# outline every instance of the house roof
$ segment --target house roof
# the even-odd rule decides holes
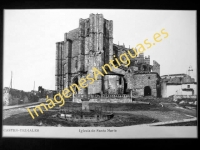
[[[171,74],[167,75],[162,75],[161,77],[174,76],[186,76],[186,74]]]

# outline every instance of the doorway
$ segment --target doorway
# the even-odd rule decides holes
[[[145,86],[144,89],[144,96],[150,96],[151,94],[151,88],[149,86]]]

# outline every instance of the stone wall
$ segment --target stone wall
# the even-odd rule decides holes
[[[102,99],[92,99],[88,100],[91,102],[104,103],[132,103],[132,100],[130,99],[125,98],[127,99],[106,99],[100,98]]]
[[[184,98],[192,99],[196,100],[197,99],[197,95],[174,95],[172,96],[174,101],[177,101],[179,99],[186,99]]]
[[[116,75],[105,75],[104,78],[104,93],[109,94],[123,94],[124,92],[124,80],[122,76]]]
[[[92,94],[86,95],[82,94],[79,94],[75,95],[73,99],[75,100],[73,102],[81,103],[82,101],[82,99],[87,99],[85,98],[89,99],[89,102],[108,103],[106,102],[113,103],[127,103],[132,102],[131,96],[128,94],[106,94],[98,95]]]
[[[64,35],[64,42],[58,42],[56,45],[56,90],[58,91],[62,90],[66,87],[70,86],[72,84],[74,77],[80,74],[93,74],[92,67],[99,69],[113,57],[113,24],[112,20],[108,20],[104,19],[102,14],[90,14],[89,18],[85,19],[80,18],[79,23],[79,27],[75,29],[70,31]],[[87,90],[89,94],[101,93],[103,86],[103,78],[99,77],[99,79],[92,84]],[[63,47],[62,49],[62,45],[63,43]],[[63,53],[62,52],[63,49]]]
[[[115,98],[116,99],[131,98],[130,94],[101,94],[103,95],[91,94],[86,95],[84,94],[78,94],[74,95],[75,98],[84,99],[88,99],[86,98],[90,99],[94,99],[92,98],[97,99],[101,98],[106,99],[110,99]]]
[[[149,65],[150,65],[150,56],[148,54],[148,57],[145,56],[144,62]]]
[[[91,99],[90,98],[89,102],[104,103],[132,103],[132,100],[130,98],[116,99],[117,98],[113,99],[108,99],[104,98],[94,99],[95,98]],[[80,98],[74,98],[74,101],[72,102],[81,103],[82,102]]]
[[[15,89],[11,89],[6,87],[3,90],[3,105],[7,106],[10,105],[15,105],[23,103],[38,102],[39,100],[39,93],[23,92],[25,91]]]
[[[155,96],[156,97],[158,96],[156,95],[160,95],[157,92],[158,88],[157,90],[157,81],[159,80],[157,74],[150,74],[152,73],[146,74],[136,74],[128,73],[126,74],[127,84],[127,88],[131,90],[135,91],[140,95],[144,96],[144,88],[147,86],[149,86],[151,90],[151,95]]]
[[[63,65],[63,51],[64,43],[62,42],[57,42],[56,45],[56,60],[55,75],[55,82],[56,80],[55,85],[55,89],[58,91],[62,90],[62,89],[64,85],[63,78],[64,80],[63,75],[63,70],[64,72],[63,68],[64,70]]]
[[[155,72],[157,72],[160,76],[160,65],[157,61],[153,60],[153,66],[152,71]]]
[[[120,45],[113,44],[113,21],[105,19],[102,14],[90,14],[89,18],[85,19],[79,18],[79,27],[64,34],[64,41],[56,43],[56,90],[60,91],[69,86],[73,83],[77,84],[77,81],[83,76],[90,74],[91,77],[93,77],[93,73],[92,68],[94,67],[103,72],[101,67],[105,64],[109,64],[110,60],[118,57],[122,54],[127,52],[131,48],[126,48],[124,44]],[[142,53],[137,57],[131,60],[130,69],[123,64],[118,68],[113,70],[103,77],[99,75],[97,80],[92,84],[86,88],[82,90],[78,91],[77,90],[78,94],[96,94],[100,93],[115,94],[119,93],[120,94],[128,93],[128,91],[132,90],[140,95],[144,96],[144,86],[150,86],[151,90],[153,96],[158,96],[160,92],[160,86],[158,82],[158,78],[155,74],[153,75],[147,73],[151,72],[152,67],[150,64],[150,56],[144,58],[144,54]],[[155,60],[153,70],[155,72],[160,73],[160,66]],[[127,80],[124,78],[126,70],[131,75],[127,75]],[[144,71],[139,74],[134,71]],[[130,52],[134,55],[133,51]],[[152,79],[148,79],[149,76]],[[125,60],[124,56],[122,59]]]
[[[162,98],[167,97],[167,83],[165,82],[161,82],[161,96],[164,97]]]

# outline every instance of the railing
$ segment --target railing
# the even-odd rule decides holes
[[[100,98],[131,98],[130,94],[104,94],[100,95],[94,94],[90,94],[86,95],[82,94],[77,94],[73,96],[76,98],[87,98],[91,99],[95,98],[93,99]]]

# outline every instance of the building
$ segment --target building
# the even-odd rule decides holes
[[[57,92],[61,91],[72,84],[77,84],[80,79],[88,74],[93,74],[92,69],[94,67],[101,69],[101,66],[110,62],[110,60],[115,60],[112,64],[117,64],[116,58],[117,58],[122,54],[131,49],[127,48],[123,45],[113,44],[113,21],[105,19],[102,14],[90,14],[89,18],[85,19],[79,19],[79,27],[64,34],[64,41],[56,42],[56,59],[55,88]],[[144,57],[144,53],[140,53],[136,58],[132,59],[129,57],[122,61],[130,61],[130,65],[121,64],[116,68],[112,70],[108,70],[106,75],[104,77],[100,77],[92,84],[85,88],[80,90],[76,90],[76,94],[81,94],[85,95],[94,94],[130,94],[131,90],[135,94],[141,96],[146,96],[151,95],[156,97],[161,95],[160,79],[160,65],[155,61],[153,61],[153,65],[150,65],[150,56]]]
[[[190,78],[192,77],[186,74],[171,74],[169,75],[165,75],[161,76],[161,93],[162,97],[168,97],[172,95],[197,95],[197,84],[194,79],[195,78]]]
[[[58,91],[45,89],[41,86],[39,86],[38,89],[38,93],[40,98],[46,98],[48,95],[48,98],[53,98],[54,96],[57,92]]]
[[[19,90],[7,87],[4,87],[3,92],[3,104],[4,106],[15,105],[24,103],[37,102],[39,101],[39,93],[36,91],[26,92],[22,90]]]

